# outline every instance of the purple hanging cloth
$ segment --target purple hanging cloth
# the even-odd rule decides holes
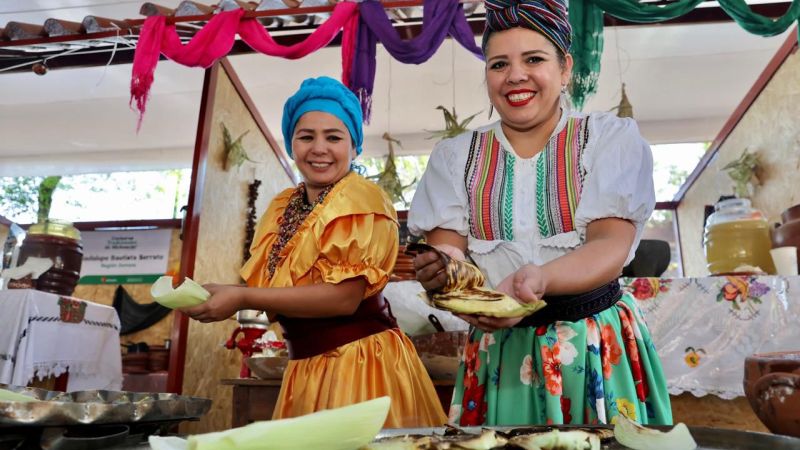
[[[482,60],[482,51],[475,43],[474,36],[466,18],[459,0],[425,0],[423,4],[423,21],[421,34],[410,40],[401,39],[392,25],[382,4],[376,0],[365,0],[359,6],[360,15],[357,41],[349,88],[358,96],[361,103],[365,122],[369,121],[371,110],[371,101],[376,69],[376,45],[379,40],[391,55],[400,62],[408,64],[420,64],[428,60],[438,49],[448,34],[468,50]]]

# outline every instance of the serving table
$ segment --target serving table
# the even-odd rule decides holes
[[[728,400],[744,396],[742,383],[745,358],[751,354],[800,349],[800,277],[742,275],[695,278],[622,278],[622,287],[633,294],[646,321],[662,363],[670,393],[674,395],[689,393],[699,397],[709,394]]]
[[[28,289],[0,291],[0,383],[26,387],[36,376],[41,379],[69,372],[66,391],[103,390],[120,390],[122,382],[120,340],[119,336],[120,324],[117,312],[111,307],[76,298]]]

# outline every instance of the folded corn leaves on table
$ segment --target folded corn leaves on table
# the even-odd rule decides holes
[[[545,302],[541,300],[527,303],[521,303],[505,294],[485,287],[486,281],[480,270],[474,265],[464,261],[457,261],[434,247],[426,244],[415,243],[409,245],[406,250],[412,253],[435,252],[445,266],[445,272],[447,279],[444,287],[439,291],[422,293],[423,298],[432,306],[439,309],[461,314],[471,314],[502,318],[509,318],[522,317],[532,314],[546,306]]]

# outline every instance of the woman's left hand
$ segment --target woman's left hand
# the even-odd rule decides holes
[[[238,311],[244,308],[244,290],[246,287],[228,285],[210,284],[203,285],[211,294],[207,301],[200,305],[193,307],[179,309],[184,313],[194,319],[204,323],[213,322],[224,320],[230,317]]]
[[[522,317],[514,318],[500,318],[477,315],[455,314],[458,317],[467,322],[474,327],[490,333],[501,329],[510,328],[517,324],[523,319]]]

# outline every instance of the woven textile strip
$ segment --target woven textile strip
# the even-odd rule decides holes
[[[574,214],[579,201],[585,172],[582,167],[582,153],[588,137],[587,120],[583,118],[569,118],[563,130],[551,139],[536,162],[537,188],[536,186],[537,220],[540,235],[544,238],[575,230],[574,221]]]
[[[471,213],[469,218],[470,232],[473,237],[483,240],[513,240],[513,181],[514,155],[503,150],[493,130],[473,133],[465,174],[465,184]]]

